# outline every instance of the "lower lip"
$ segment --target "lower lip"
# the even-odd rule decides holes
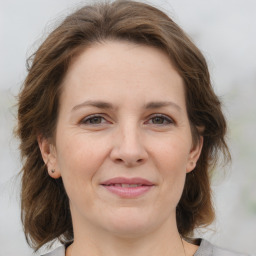
[[[149,191],[154,186],[148,186],[130,187],[125,187],[113,186],[109,186],[103,185],[104,189],[105,188],[112,193],[124,198],[135,198],[143,195]]]

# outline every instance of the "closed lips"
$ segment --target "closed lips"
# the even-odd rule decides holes
[[[137,198],[144,195],[151,190],[151,189],[154,185],[153,183],[145,179],[139,178],[130,178],[118,177],[106,181],[101,184],[106,190],[119,197],[128,199]]]
[[[149,186],[151,185],[137,184],[122,184],[118,183],[116,184],[112,184],[106,185],[108,184],[101,184],[107,186],[124,187],[136,187],[145,186]]]
[[[132,187],[147,186],[151,186],[155,185],[151,182],[145,179],[141,178],[131,178],[117,177],[105,181],[101,183],[101,185],[108,186],[126,187]]]

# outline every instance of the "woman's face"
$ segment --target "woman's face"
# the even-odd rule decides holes
[[[56,173],[49,173],[54,178],[62,177],[69,199],[75,233],[84,228],[90,231],[111,232],[118,235],[125,236],[155,231],[165,226],[175,225],[175,209],[182,194],[186,173],[192,171],[200,153],[202,141],[195,146],[193,145],[190,127],[186,109],[183,81],[172,65],[165,53],[155,48],[124,42],[108,41],[86,49],[72,62],[63,82],[63,89],[60,99],[60,106],[57,124],[55,146],[50,149],[47,156],[49,163]]]

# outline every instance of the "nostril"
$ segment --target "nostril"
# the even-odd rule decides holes
[[[141,158],[135,161],[125,161],[124,159],[120,158],[116,158],[115,161],[117,164],[122,164],[123,163],[127,165],[134,165],[143,163],[143,159],[141,159]]]

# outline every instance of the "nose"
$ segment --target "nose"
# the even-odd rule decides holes
[[[146,162],[148,158],[148,154],[142,141],[142,138],[136,128],[128,127],[126,127],[126,129],[119,130],[114,139],[113,143],[113,147],[110,154],[110,157],[114,162],[118,164],[122,164],[128,167],[134,167],[142,164]]]

